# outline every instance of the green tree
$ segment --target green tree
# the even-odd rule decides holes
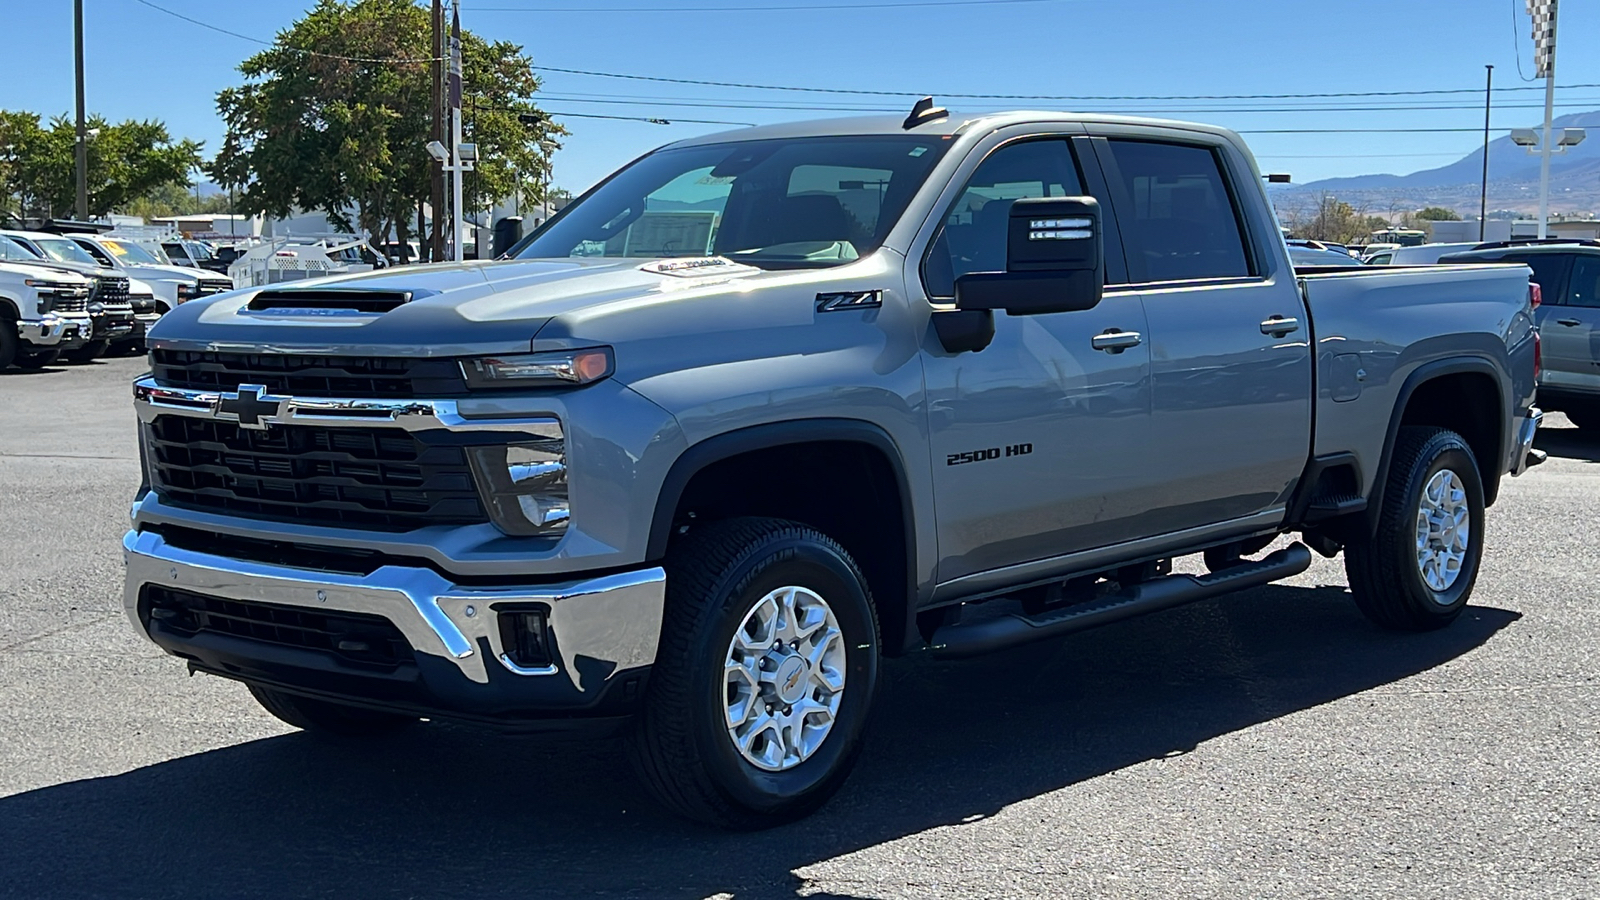
[[[247,82],[218,94],[218,109],[228,127],[227,138],[209,171],[216,183],[238,187],[237,210],[245,214],[288,215],[294,209],[321,211],[343,228],[408,241],[429,197],[435,163],[424,148],[431,135],[430,84],[430,15],[413,0],[320,0],[314,8],[280,35],[272,47],[245,60],[239,67]],[[527,202],[538,202],[539,141],[563,130],[550,124],[530,128],[517,118],[525,114],[546,121],[531,100],[540,85],[521,47],[507,42],[489,42],[463,31],[464,140],[479,145],[478,169],[466,182],[468,208],[476,209],[520,190]]]
[[[188,184],[189,174],[199,166],[201,143],[191,140],[174,141],[163,123],[153,120],[130,120],[114,125],[100,116],[90,116],[86,124],[92,135],[87,140],[88,215],[101,217],[162,186]],[[20,197],[14,212],[59,217],[73,214],[76,205],[75,166],[76,128],[64,115],[53,118],[46,125],[36,113],[0,111],[0,174],[8,196]]]
[[[1430,206],[1411,213],[1413,219],[1419,221],[1460,221],[1462,217],[1452,209],[1434,206]]]

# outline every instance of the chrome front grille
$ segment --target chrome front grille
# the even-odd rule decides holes
[[[66,297],[59,295],[53,295],[50,305],[51,312],[66,313],[84,312],[87,307],[88,300],[82,296]]]

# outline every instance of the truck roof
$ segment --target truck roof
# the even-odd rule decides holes
[[[684,139],[666,146],[683,147],[739,141],[854,135],[956,135],[976,129],[991,130],[1011,125],[1038,123],[1139,125],[1201,132],[1242,144],[1235,133],[1228,129],[1200,123],[1142,117],[1087,113],[1018,110],[1003,112],[970,114],[952,110],[946,118],[930,120],[911,129],[904,128],[905,115],[881,115],[810,120],[743,128]]]

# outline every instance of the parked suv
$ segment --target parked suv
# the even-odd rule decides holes
[[[1538,397],[1542,408],[1561,411],[1581,429],[1600,432],[1600,242],[1564,239],[1526,240],[1484,243],[1470,251],[1445,256],[1440,263],[1519,263],[1532,269],[1532,280],[1541,287],[1542,301],[1535,314],[1542,338],[1543,367],[1539,381]]]

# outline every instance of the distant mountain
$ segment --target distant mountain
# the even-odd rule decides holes
[[[1279,190],[1290,192],[1330,192],[1344,199],[1385,196],[1476,209],[1484,152],[1479,149],[1450,164],[1405,175],[1377,174],[1327,179]],[[1595,210],[1600,202],[1600,111],[1564,115],[1555,119],[1555,127],[1584,127],[1590,131],[1587,141],[1551,158],[1552,205],[1557,208]],[[1512,143],[1508,136],[1494,139],[1489,146],[1491,208],[1521,209],[1536,203],[1540,163],[1539,157]]]

